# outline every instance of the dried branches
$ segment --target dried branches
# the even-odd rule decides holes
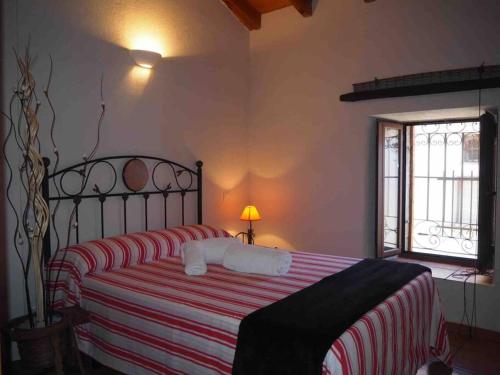
[[[83,166],[82,170],[78,171],[81,177],[79,193],[82,193],[86,186],[89,178],[88,171],[88,167],[96,154],[100,143],[101,131],[106,108],[103,95],[103,76],[101,75],[100,85],[101,109],[98,119],[97,128],[96,141],[87,157],[84,153],[83,158],[86,163]],[[74,203],[72,210],[70,214],[66,232],[66,240],[65,247],[62,249],[56,246],[56,252],[51,260],[53,261],[58,258],[59,264],[53,284],[55,285],[59,279],[66,256],[66,250],[69,246],[71,242],[71,237],[72,229],[79,225],[74,221],[77,210],[77,203]],[[52,291],[52,295],[50,299],[50,305],[53,305],[55,301],[56,290],[55,286]],[[60,260],[58,256],[62,250],[63,253]],[[57,189],[58,196],[60,194],[59,189]]]
[[[10,209],[14,215],[15,221],[13,247],[20,261],[24,282],[26,303],[31,327],[46,325],[50,323],[50,316],[48,312],[54,300],[50,298],[44,287],[49,286],[49,275],[45,274],[42,250],[44,237],[50,219],[52,219],[52,227],[56,237],[56,249],[60,248],[60,240],[55,221],[59,206],[59,200],[51,212],[42,194],[42,185],[47,170],[40,152],[41,143],[39,137],[39,113],[41,105],[36,92],[36,82],[32,73],[33,60],[27,47],[23,54],[19,55],[14,51],[20,76],[9,103],[8,111],[0,113],[7,119],[8,130],[2,146],[2,153],[7,169],[6,197]],[[47,83],[43,91],[51,115],[49,132],[51,149],[54,155],[53,174],[59,169],[60,157],[55,138],[56,112],[49,93],[53,75],[53,60],[50,56],[50,68]],[[105,106],[103,98],[103,78],[101,77],[100,85],[101,93],[101,108],[97,125],[97,138],[88,156],[83,156],[86,162],[93,160],[99,147],[102,124],[105,112]],[[32,310],[31,296],[28,280],[31,271],[33,271],[35,282],[36,315]],[[75,225],[74,221],[76,209],[76,204],[69,216],[66,239],[66,248],[71,243],[71,229]],[[15,204],[12,195],[13,184],[16,179],[19,183],[21,196],[19,206]],[[86,164],[81,172],[81,191],[85,188],[88,178]],[[62,268],[60,266],[52,285],[56,285]],[[59,187],[55,184],[56,194],[60,196]],[[15,162],[16,157],[18,166]]]
[[[3,116],[8,120],[9,130],[3,144],[3,154],[8,170],[7,199],[15,217],[14,247],[20,261],[23,273],[27,306],[31,326],[40,325],[45,319],[44,286],[42,263],[42,244],[49,218],[49,208],[42,195],[41,186],[44,176],[44,165],[39,150],[39,142],[38,135],[39,131],[38,112],[40,105],[36,93],[36,83],[31,72],[32,59],[27,48],[23,56],[15,53],[17,64],[20,74],[20,78],[10,100],[8,113],[2,112]],[[12,200],[11,195],[12,184],[15,176],[18,176],[24,196],[18,210]],[[35,275],[35,292],[37,308],[36,322],[31,310],[31,298],[28,281],[31,265]],[[15,140],[14,145],[17,152],[21,157],[21,165],[14,170],[7,154],[7,147],[12,138]],[[24,255],[21,247],[27,247],[27,251]],[[24,234],[25,242],[21,233],[21,228]]]

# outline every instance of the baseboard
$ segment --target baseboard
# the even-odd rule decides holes
[[[492,341],[500,343],[500,332],[493,331],[481,328],[472,328],[473,337],[479,338],[479,339]],[[457,323],[451,322],[446,322],[446,326],[449,333],[452,334],[460,335],[464,336],[469,334],[470,327],[466,325],[462,325]]]

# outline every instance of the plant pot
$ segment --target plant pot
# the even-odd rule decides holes
[[[34,328],[30,328],[29,323],[29,316],[27,315],[10,320],[7,325],[7,330],[11,340],[17,343],[22,366],[28,369],[45,369],[54,367],[59,368],[62,366],[62,362],[67,346],[64,342],[68,340],[65,337],[66,330],[68,325],[66,320],[62,314],[54,313],[53,318],[54,323],[46,327]]]

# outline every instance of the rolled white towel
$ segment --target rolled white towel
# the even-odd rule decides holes
[[[281,276],[288,272],[292,262],[292,258],[290,252],[279,250],[275,250],[267,248],[249,245],[240,244],[238,245],[234,244],[229,246],[224,255],[223,262],[223,266],[228,269],[239,272],[252,273],[275,276]]]
[[[185,273],[188,275],[204,275],[207,271],[207,265],[205,260],[204,251],[202,246],[199,241],[191,241],[186,243],[185,243],[182,249],[181,254],[182,261],[185,266]]]
[[[183,244],[183,246],[181,249],[181,256],[183,256],[183,250],[188,244],[192,244],[197,243],[202,247],[206,264],[222,264],[224,254],[229,246],[232,244],[242,244],[241,240],[237,238],[233,237],[222,237],[220,238],[212,238],[201,240],[191,240]]]
[[[241,245],[242,243],[240,239],[233,237],[222,237],[220,238],[213,238],[202,240],[200,241],[204,251],[206,263],[209,264],[222,264],[224,255],[226,251],[230,245]]]

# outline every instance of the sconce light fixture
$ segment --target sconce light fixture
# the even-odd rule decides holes
[[[137,65],[143,68],[152,69],[155,65],[163,57],[159,53],[151,51],[144,50],[140,50],[136,49],[137,50],[130,50],[130,53],[134,60]]]
[[[249,222],[249,226],[247,234],[248,242],[248,244],[254,244],[254,232],[252,226],[252,222],[261,220],[261,217],[256,207],[251,205],[245,207],[240,217],[240,220]]]

